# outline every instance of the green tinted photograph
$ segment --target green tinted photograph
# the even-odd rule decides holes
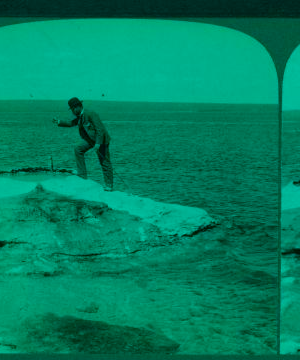
[[[280,350],[281,354],[299,354],[300,348],[300,323],[299,325],[300,278],[299,274],[300,268],[299,256],[300,252],[300,162],[299,147],[300,125],[300,109],[299,94],[300,88],[299,84],[300,76],[300,47],[297,47],[290,57],[287,63],[284,76],[283,85],[282,140],[282,160],[281,167],[282,175],[281,214],[281,293]]]
[[[278,80],[274,64],[268,52],[258,41],[239,31],[194,20],[104,19],[38,20],[0,27],[1,56],[0,110],[1,114],[0,221],[0,353],[211,355],[216,354],[248,355],[277,354],[278,271],[278,145],[279,133],[278,100]]]

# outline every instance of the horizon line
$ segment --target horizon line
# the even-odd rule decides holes
[[[280,105],[277,103],[273,103],[261,102],[262,103],[254,102],[255,103],[247,102],[244,103],[240,102],[193,102],[165,101],[150,101],[142,100],[144,101],[132,100],[113,100],[91,99],[83,99],[82,102],[89,101],[94,101],[103,102],[110,103],[108,102],[133,103],[147,103],[168,104],[189,104],[210,105],[272,105],[276,106]],[[0,101],[51,101],[55,101],[68,102],[67,98],[65,99],[0,99]],[[290,110],[298,110],[296,109],[287,109]]]

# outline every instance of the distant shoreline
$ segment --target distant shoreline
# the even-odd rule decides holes
[[[245,104],[199,103],[183,103],[161,102],[125,102],[101,100],[83,100],[86,107],[98,109],[104,112],[109,111],[113,111],[138,112],[146,109],[154,111],[165,111],[169,109],[173,111],[186,111],[201,112],[205,111],[218,112],[224,112],[241,111],[241,110],[252,113],[264,111],[278,111],[278,104]],[[67,101],[61,100],[0,100],[0,112],[28,112],[32,111],[37,112],[41,111],[46,112],[61,112],[68,111]]]
[[[298,120],[300,121],[300,110],[283,110],[282,112],[283,122],[285,121]]]

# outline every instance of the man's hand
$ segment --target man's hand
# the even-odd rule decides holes
[[[57,125],[58,125],[60,121],[58,117],[54,117],[52,120],[53,123]]]
[[[98,152],[100,148],[100,144],[95,144],[93,149],[97,152]]]

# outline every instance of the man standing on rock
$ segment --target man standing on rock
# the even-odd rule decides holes
[[[75,155],[77,167],[77,175],[87,180],[87,173],[84,155],[89,150],[93,148],[96,152],[102,167],[106,191],[113,191],[113,170],[110,158],[109,149],[110,137],[106,129],[97,113],[84,109],[81,101],[75,97],[68,101],[69,108],[76,117],[75,119],[68,121],[63,121],[55,117],[52,122],[63,127],[70,127],[78,125],[80,135],[83,140],[75,149]]]

